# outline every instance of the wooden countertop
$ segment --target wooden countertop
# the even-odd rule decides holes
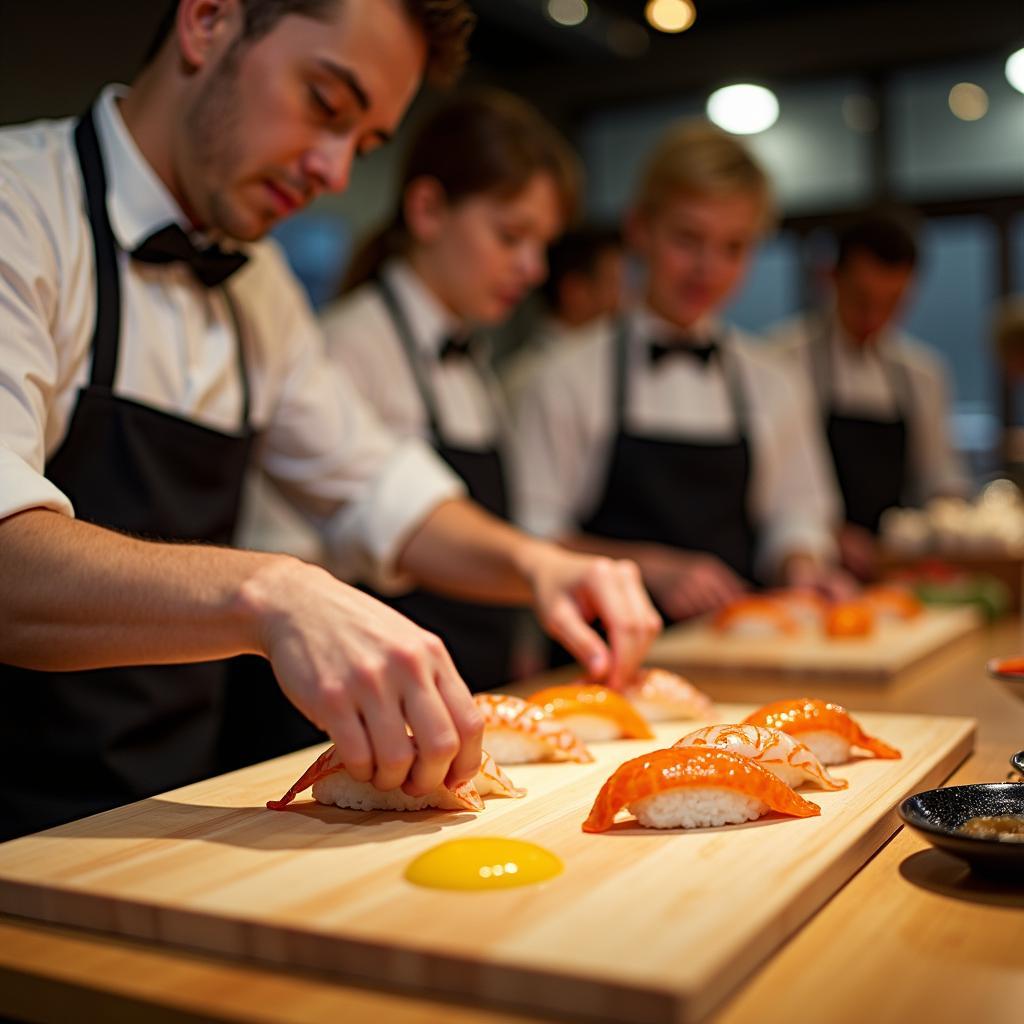
[[[812,1020],[817,1024],[920,1020],[930,1022],[1012,1019],[1024,1003],[1024,887],[1016,892],[969,879],[959,862],[935,851],[903,829],[712,1018],[714,1024],[758,1024]],[[523,1024],[528,1017],[343,985],[323,975],[274,969],[0,916],[0,1014],[33,1021],[184,1021],[188,1020],[423,1024],[442,1021],[457,1024]],[[797,678],[748,681],[720,674],[699,681],[719,700],[756,701],[813,691],[858,709],[968,715],[979,720],[976,752],[949,781],[956,783],[1005,779],[1011,752],[1024,748],[1024,685],[1016,692],[984,676],[984,661],[1024,650],[1022,626],[1015,619],[975,633],[888,683],[832,683],[825,689]]]

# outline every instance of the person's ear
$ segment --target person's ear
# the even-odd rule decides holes
[[[406,187],[403,196],[403,212],[405,225],[413,241],[422,244],[431,244],[437,239],[443,229],[448,208],[448,203],[444,188],[436,178],[428,176],[422,176],[412,180]]]
[[[193,69],[200,69],[217,60],[241,33],[244,23],[244,13],[239,0],[181,0],[178,10],[175,31],[182,58]]]

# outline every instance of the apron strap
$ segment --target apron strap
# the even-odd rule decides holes
[[[430,430],[436,446],[444,446],[435,394],[426,374],[409,320],[392,286],[381,273],[374,280],[387,310],[404,351],[427,415]],[[479,364],[470,352],[470,358],[491,405],[491,412],[500,434],[504,434],[508,425],[504,410],[498,401],[498,386],[492,375]]]
[[[832,352],[832,340],[835,322],[834,318],[822,314],[820,328],[811,346],[815,380],[825,414],[833,405],[834,393],[834,362]],[[909,424],[908,413],[913,401],[913,392],[907,368],[897,360],[888,358],[876,347],[873,352],[886,377],[894,403],[897,419]]]
[[[613,424],[616,435],[624,432],[628,391],[630,331],[627,316],[619,315],[614,328],[613,360],[614,365],[613,392]],[[719,344],[717,358],[729,397],[731,407],[740,439],[745,440],[748,435],[748,404],[736,360]]]
[[[108,184],[96,127],[94,106],[76,122],[74,133],[74,142],[83,179],[86,208],[93,240],[96,283],[96,308],[94,330],[90,345],[92,355],[90,385],[112,391],[118,363],[121,326],[121,291],[118,264],[118,246],[111,226],[107,205]],[[237,360],[242,388],[242,433],[249,429],[251,396],[241,325],[236,306],[226,286],[221,287],[235,331]]]
[[[93,356],[90,384],[111,390],[116,372],[120,335],[121,307],[120,283],[117,262],[117,249],[109,219],[106,202],[107,181],[96,130],[94,110],[90,109],[75,125],[74,140],[83,179],[87,212],[94,245],[96,284],[96,309],[94,329],[90,346]]]

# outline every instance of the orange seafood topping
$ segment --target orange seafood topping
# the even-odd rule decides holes
[[[996,661],[993,666],[995,671],[1007,675],[1024,675],[1024,656],[1015,657]]]
[[[799,817],[817,816],[821,808],[797,794],[770,772],[749,758],[723,749],[703,746],[663,749],[632,759],[622,764],[604,784],[583,826],[584,832],[602,832],[611,827],[618,812],[633,802],[662,793],[688,788],[725,788],[759,799],[774,811]]]
[[[832,776],[808,747],[793,736],[779,729],[750,724],[723,724],[708,726],[692,731],[675,743],[672,747],[709,746],[732,750],[750,758],[765,767],[772,765],[784,766],[802,772],[807,780],[813,779],[823,789],[836,790],[847,788],[849,782]]]
[[[593,756],[585,745],[572,730],[560,724],[555,717],[543,708],[529,701],[510,695],[490,693],[474,694],[474,701],[483,721],[485,730],[506,729],[538,738],[549,750],[553,760],[587,763],[594,761]]]
[[[653,738],[654,734],[646,721],[626,698],[606,686],[598,684],[581,684],[577,683],[546,688],[530,696],[529,700],[556,718],[563,718],[575,715],[595,715],[613,720],[620,727],[623,738]]]
[[[326,777],[346,770],[343,762],[332,763],[337,753],[337,748],[333,744],[320,755],[280,799],[268,801],[266,805],[268,809],[283,810],[297,795]],[[463,808],[476,811],[484,809],[484,803],[474,784],[470,782],[454,787],[446,787],[454,800]]]
[[[719,611],[712,620],[714,628],[724,632],[743,619],[758,619],[768,621],[781,632],[790,635],[800,633],[799,625],[781,601],[769,596],[754,595],[738,599]]]
[[[880,740],[872,737],[865,733],[842,706],[817,699],[803,697],[795,699],[779,701],[766,705],[749,715],[742,723],[776,728],[797,737],[802,733],[821,731],[834,732],[852,745],[868,751],[881,759],[899,759],[902,753]]]
[[[834,637],[854,637],[867,636],[874,630],[875,614],[871,606],[861,602],[844,602],[834,605],[828,612],[825,623],[825,630],[828,635]]]

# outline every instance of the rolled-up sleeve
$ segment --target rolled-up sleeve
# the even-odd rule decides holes
[[[52,249],[38,221],[8,187],[0,186],[0,519],[34,507],[48,508],[69,516],[74,515],[70,499],[44,476],[47,409],[53,395],[58,375],[57,348],[49,326],[55,320],[57,309],[57,268]]]
[[[289,303],[286,362],[261,445],[261,468],[291,504],[318,530],[327,547],[327,563],[335,574],[347,580],[371,582],[382,589],[396,590],[411,583],[397,572],[396,563],[406,541],[440,503],[465,496],[465,486],[428,445],[417,439],[400,439],[387,430],[354,388],[346,373],[327,358],[321,331],[295,282],[283,273],[280,299]]]

